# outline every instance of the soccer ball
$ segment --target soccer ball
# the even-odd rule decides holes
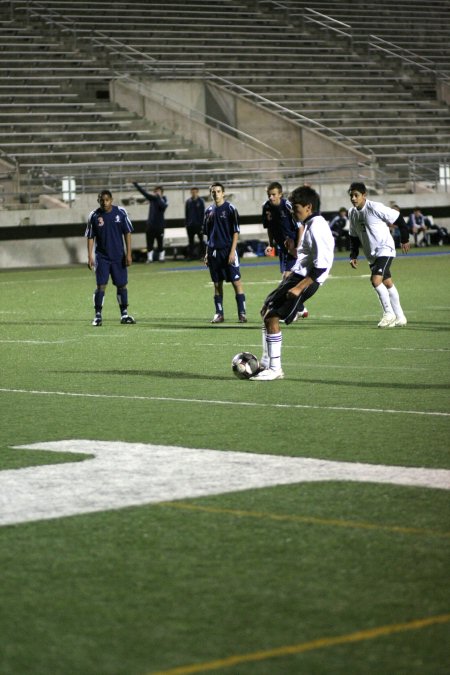
[[[240,379],[248,379],[257,373],[260,367],[259,362],[256,356],[249,352],[243,352],[235,355],[232,360],[232,370],[235,376]]]

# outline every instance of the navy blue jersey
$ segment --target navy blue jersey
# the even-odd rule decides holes
[[[168,200],[166,196],[155,193],[149,193],[141,186],[135,182],[133,184],[150,203],[147,221],[148,226],[157,231],[162,233],[165,228],[165,211],[168,205]]]
[[[205,204],[204,200],[200,197],[194,198],[191,197],[186,200],[185,205],[185,221],[186,227],[201,227],[203,223],[205,211]]]
[[[95,252],[114,261],[119,261],[123,258],[124,252],[124,242],[123,235],[133,232],[133,227],[126,210],[122,207],[113,205],[110,212],[106,212],[99,208],[92,211],[89,215],[85,235],[88,239],[95,239]]]
[[[206,209],[204,221],[204,234],[206,235],[208,248],[216,249],[226,249],[231,247],[234,233],[240,233],[239,222],[239,215],[235,206],[226,200],[221,206],[211,205]]]
[[[274,240],[278,246],[285,250],[284,241],[289,238],[297,241],[298,225],[294,217],[291,203],[287,199],[283,198],[278,206],[274,205],[268,199],[263,206],[262,213],[263,227],[269,230]]]

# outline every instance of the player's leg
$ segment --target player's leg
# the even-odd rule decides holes
[[[222,323],[224,320],[223,295],[223,280],[214,281],[214,297],[215,313],[211,323]]]
[[[111,265],[111,276],[114,284],[117,290],[117,300],[120,310],[122,324],[132,324],[136,323],[135,319],[130,315],[128,313],[128,291],[127,287],[128,279],[128,271],[126,266],[121,262],[116,262]]]
[[[159,232],[156,236],[157,247],[158,261],[160,262],[164,262],[165,258],[164,241],[164,232]]]
[[[109,279],[110,271],[110,261],[98,255],[96,257],[95,273],[96,275],[96,288],[93,295],[93,300],[95,315],[92,325],[95,326],[102,326],[102,312],[106,288]]]
[[[236,251],[234,260],[232,264],[229,264],[227,258],[225,270],[225,277],[226,281],[231,282],[234,289],[237,308],[238,320],[241,323],[247,323],[246,310],[246,306],[245,302],[246,300],[242,285],[239,260],[238,256]]]
[[[391,302],[388,290],[383,281],[390,276],[389,270],[392,258],[384,257],[379,257],[371,266],[371,282],[381,305],[384,314],[378,324],[378,327],[385,328],[394,326],[396,318]]]
[[[383,285],[387,288],[391,305],[395,315],[395,319],[394,326],[399,326],[403,327],[407,324],[407,320],[405,315],[401,306],[399,294],[397,289],[389,273],[389,277],[383,280]]]

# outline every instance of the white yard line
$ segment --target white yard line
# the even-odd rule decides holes
[[[450,417],[450,412],[438,411],[402,410],[348,406],[329,406],[321,405],[281,403],[263,403],[248,401],[232,401],[213,399],[206,399],[175,397],[128,395],[73,392],[4,388],[0,388],[0,392],[7,393],[50,396],[108,399],[116,399],[138,401],[151,401],[208,405],[241,406],[260,408],[293,409],[307,409],[328,411],[377,413],[386,414]],[[254,387],[254,382],[247,385]]]

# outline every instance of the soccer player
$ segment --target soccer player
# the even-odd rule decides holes
[[[238,254],[236,249],[240,230],[239,225],[239,216],[236,207],[226,200],[224,186],[217,181],[210,186],[210,193],[214,203],[206,209],[204,218],[203,231],[206,238],[207,247],[204,260],[209,269],[210,275],[214,285],[214,295],[215,313],[211,323],[222,323],[224,319],[223,296],[223,281],[230,282],[234,287],[239,323],[247,323],[245,297],[242,286]]]
[[[205,202],[199,195],[199,187],[191,187],[191,197],[186,200],[185,205],[185,225],[188,237],[188,257],[192,260],[199,257],[203,258],[204,252],[203,236],[202,232],[205,209]],[[196,256],[195,241],[196,236],[198,238],[200,250]]]
[[[290,275],[285,278],[278,287],[267,296],[261,311],[264,323],[263,332],[263,353],[260,363],[263,369],[250,379],[257,381],[268,381],[284,378],[284,373],[281,366],[282,334],[280,328],[280,320],[288,325],[294,321],[299,307],[316,293],[328,276],[334,259],[334,239],[327,221],[319,214],[320,198],[316,191],[308,186],[301,186],[294,190],[290,197],[295,218],[303,224],[304,230],[297,253],[297,258]]]
[[[353,268],[357,269],[359,249],[361,245],[370,267],[371,273],[371,283],[379,299],[384,314],[378,324],[379,328],[387,328],[406,325],[407,321],[400,303],[399,294],[392,280],[390,268],[393,260],[396,255],[395,244],[389,226],[396,225],[400,232],[400,242],[401,250],[406,254],[410,249],[408,228],[401,214],[396,210],[381,203],[367,199],[367,190],[365,184],[361,182],[353,182],[348,191],[352,205],[349,211],[350,231],[350,263]]]
[[[147,221],[146,235],[147,251],[147,263],[151,263],[156,259],[160,262],[164,262],[165,258],[164,242],[165,220],[165,211],[168,205],[167,197],[164,194],[164,190],[162,186],[156,186],[151,194],[136,182],[132,183],[149,202],[149,209]],[[154,251],[154,245],[156,239],[156,251]]]
[[[263,227],[267,230],[269,243],[265,250],[265,255],[272,255],[274,247],[277,246],[279,255],[280,269],[283,278],[287,277],[290,273],[296,261],[296,248],[298,247],[302,230],[295,220],[291,203],[283,196],[282,185],[278,182],[274,181],[269,184],[267,188],[267,199],[263,205],[262,212]],[[290,247],[285,246],[291,240]],[[292,242],[296,243],[293,250]]]
[[[128,312],[128,292],[127,288],[128,278],[127,267],[132,264],[131,236],[133,227],[125,208],[113,205],[112,193],[108,190],[102,190],[98,196],[99,207],[91,212],[88,218],[86,232],[88,256],[88,266],[90,270],[95,270],[97,286],[94,295],[95,318],[92,323],[93,326],[102,326],[102,311],[106,287],[110,276],[117,289],[117,299],[120,308],[122,324],[136,324],[135,320]]]

